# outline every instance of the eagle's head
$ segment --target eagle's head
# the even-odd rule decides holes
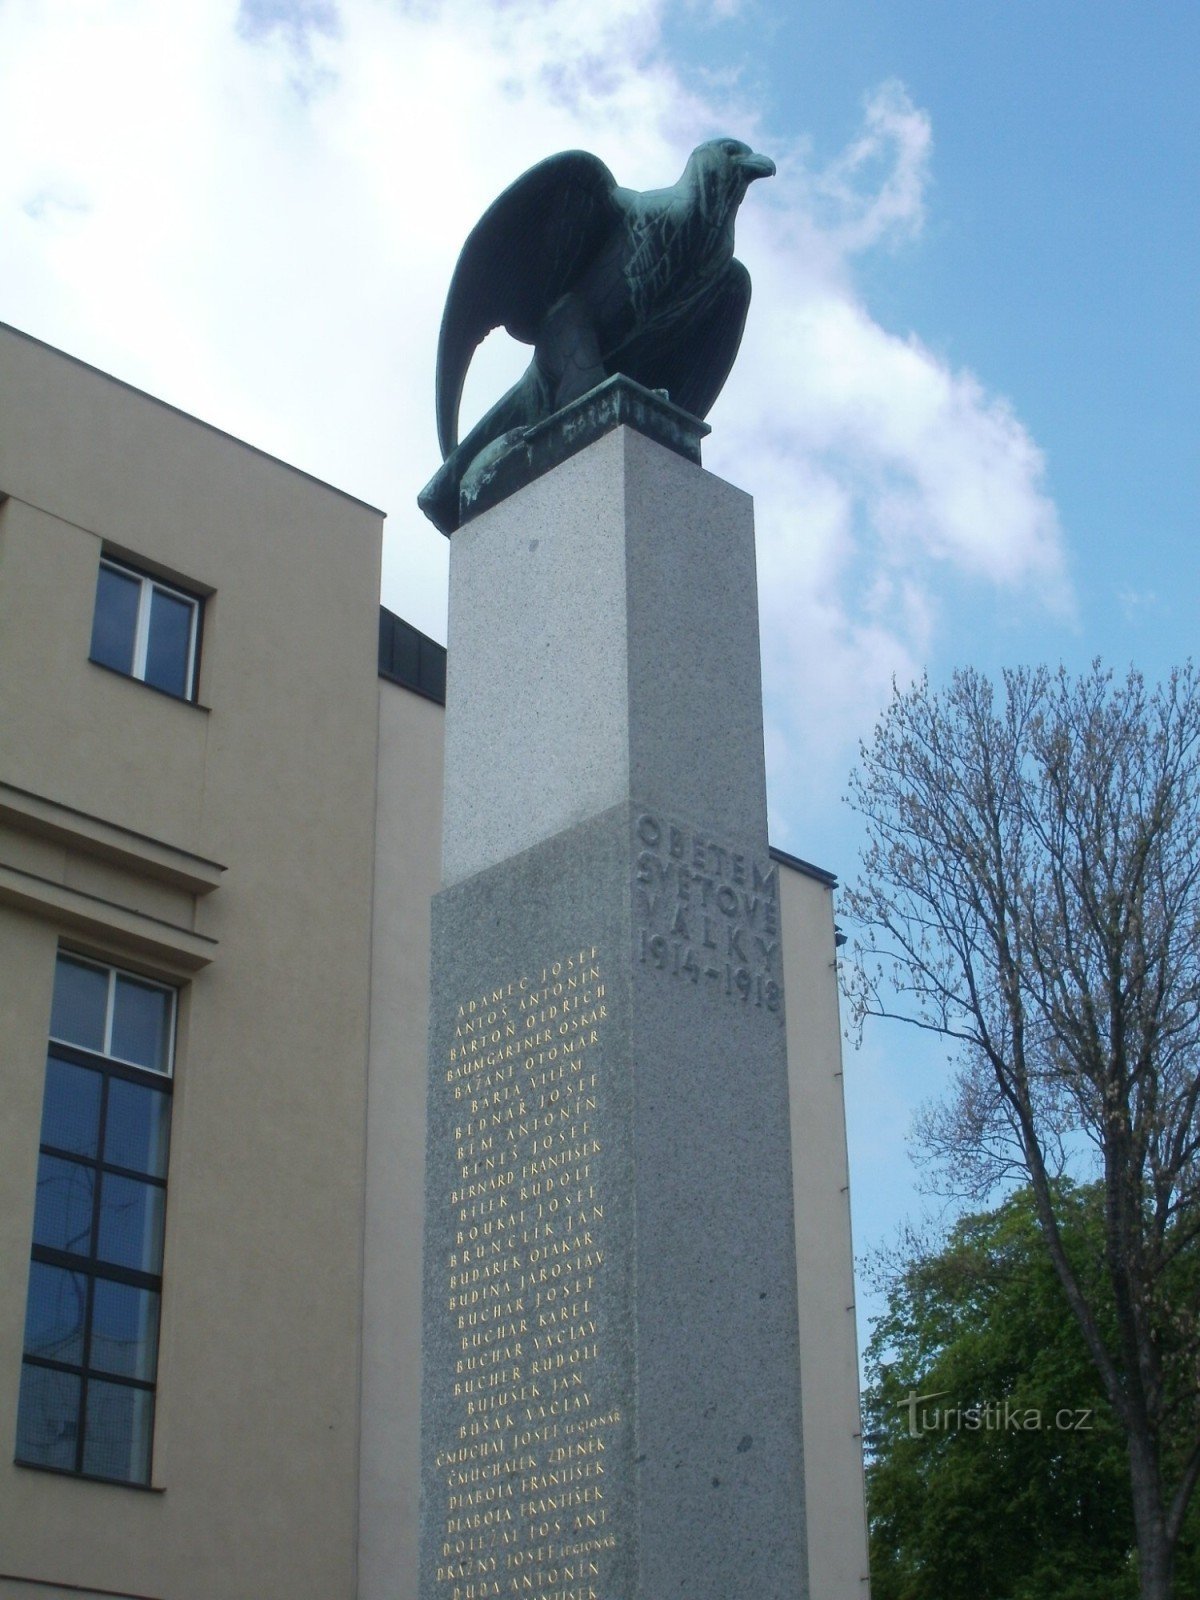
[[[702,144],[693,151],[681,182],[697,188],[707,207],[714,207],[723,203],[737,209],[750,183],[756,179],[774,175],[776,171],[775,163],[767,156],[756,153],[744,142],[723,136]]]

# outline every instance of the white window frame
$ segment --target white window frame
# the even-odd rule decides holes
[[[98,1055],[157,1077],[173,1078],[178,990],[170,985],[96,959],[80,955],[71,949],[61,948],[57,954],[75,963],[107,974],[107,981],[103,1043],[102,1049],[95,1051],[77,1041],[50,1033],[49,1041]],[[166,1059],[162,1071],[116,1054],[112,1048],[112,1035],[114,1022],[116,981],[119,975],[164,993],[168,998],[168,1030]]]
[[[184,694],[182,698],[194,701],[196,688],[196,662],[201,602],[199,597],[112,557],[101,556],[100,566],[139,583],[140,587],[135,624],[133,658],[129,676],[145,683],[150,614],[153,591],[157,589],[190,606],[190,619]]]

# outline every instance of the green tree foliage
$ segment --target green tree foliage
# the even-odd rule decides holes
[[[914,1254],[891,1278],[886,1315],[877,1323],[866,1357],[868,1385],[864,1398],[873,1600],[1134,1600],[1139,1590],[1125,1440],[1044,1246],[1032,1196],[1026,1187],[995,1210],[962,1219],[938,1251]],[[1054,1191],[1065,1246],[1095,1305],[1099,1322],[1111,1335],[1113,1320],[1102,1268],[1104,1229],[1102,1188],[1060,1183]],[[1177,1594],[1200,1595],[1197,1514],[1192,1510],[1175,1556]]]
[[[1097,665],[1080,679],[1041,670],[1007,672],[999,689],[975,671],[960,671],[941,693],[924,682],[893,698],[851,781],[851,801],[867,824],[862,877],[846,899],[860,930],[849,991],[855,1015],[897,1017],[955,1042],[959,1070],[951,1099],[925,1121],[925,1142],[952,1189],[980,1200],[1016,1182],[1028,1185],[1043,1245],[1125,1445],[1141,1600],[1169,1600],[1176,1549],[1200,1474],[1200,1313],[1195,1262],[1200,1248],[1200,679],[1190,665],[1153,690],[1134,672],[1120,683]],[[1068,1246],[1059,1177],[1068,1172],[1098,1178],[1103,1199],[1096,1261],[1080,1261]]]

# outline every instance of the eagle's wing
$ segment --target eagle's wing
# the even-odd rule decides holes
[[[748,270],[736,259],[729,263],[697,308],[632,340],[609,364],[612,371],[620,371],[649,387],[666,389],[672,402],[702,420],[707,415],[726,381],[738,351],[751,298],[751,285]]]
[[[491,330],[501,325],[516,339],[534,344],[544,314],[572,284],[621,215],[614,177],[602,161],[585,151],[570,151],[551,156],[526,172],[497,198],[467,237],[452,279],[440,331],[437,365],[436,401],[439,442],[445,458],[457,443],[458,408],[473,352]]]

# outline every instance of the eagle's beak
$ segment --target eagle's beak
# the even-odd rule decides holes
[[[738,158],[738,166],[745,176],[747,183],[759,178],[772,176],[776,175],[776,166],[773,160],[762,154],[753,153]]]

